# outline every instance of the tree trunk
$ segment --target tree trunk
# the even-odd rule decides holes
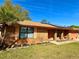
[[[7,27],[6,24],[3,24],[3,27],[1,31],[1,44],[0,48],[3,50],[7,48],[8,47],[8,43],[7,45],[6,43],[7,31],[6,32]]]
[[[1,31],[1,41],[0,46],[1,44],[0,48],[1,50],[5,50],[7,48],[11,48],[11,46],[15,44],[18,40],[16,40],[12,42],[10,41],[11,37],[10,38],[11,32],[7,32],[7,29],[8,25],[4,24],[3,24],[2,28],[3,27]]]

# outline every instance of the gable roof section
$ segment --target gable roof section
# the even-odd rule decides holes
[[[18,21],[17,23],[21,25],[30,26],[42,27],[51,28],[58,28],[56,26],[48,25],[49,24],[44,24],[37,22],[28,21],[24,20],[26,21]]]

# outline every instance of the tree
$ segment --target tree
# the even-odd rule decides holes
[[[11,25],[17,22],[17,21],[30,20],[31,20],[28,15],[28,11],[27,10],[23,10],[20,6],[16,5],[12,5],[11,1],[9,0],[5,0],[4,6],[3,4],[0,8],[0,24],[2,24],[1,29],[1,36],[2,34],[1,43],[0,41],[1,45],[0,43],[1,47],[4,47],[4,45],[6,49],[7,45],[6,43],[5,45],[6,37],[8,36],[6,31],[6,27]]]
[[[75,28],[79,28],[79,26],[75,25],[71,25],[70,27]]]
[[[41,22],[41,23],[46,24],[51,24],[45,19],[44,18]]]

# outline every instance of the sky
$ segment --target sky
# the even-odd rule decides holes
[[[45,19],[49,22],[56,25],[66,26],[75,25],[79,25],[79,0],[12,0],[13,5],[14,4],[17,4],[21,6],[22,7],[24,7],[22,8],[29,11],[29,16],[31,17],[32,21],[39,22],[44,19]],[[0,5],[4,3],[4,1],[2,0],[0,0]]]

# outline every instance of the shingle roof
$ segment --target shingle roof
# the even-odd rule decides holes
[[[38,22],[26,21],[21,21],[17,22],[18,24],[23,25],[31,26],[42,27],[54,28],[58,28],[55,26],[50,25],[46,24],[43,24]]]
[[[31,26],[42,27],[49,28],[56,29],[69,30],[79,30],[79,28],[75,28],[67,27],[58,26],[56,25],[44,24],[37,22],[28,21],[24,20],[26,21],[18,21],[17,23],[21,25],[27,26]]]

